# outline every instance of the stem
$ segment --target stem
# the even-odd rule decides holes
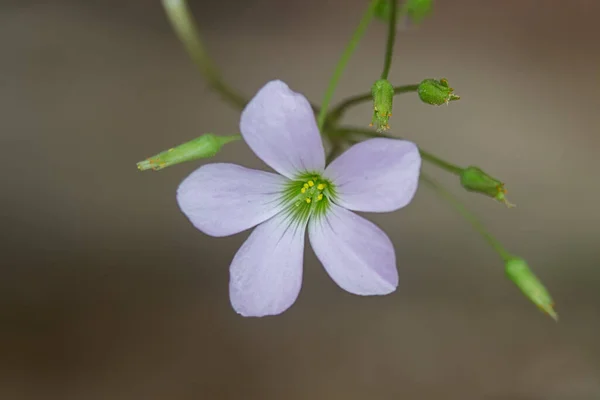
[[[512,258],[512,255],[506,251],[502,245],[490,234],[486,230],[482,223],[470,212],[466,208],[462,203],[447,190],[432,178],[423,173],[421,173],[420,179],[434,189],[439,195],[450,203],[473,227],[477,232],[481,234],[488,243],[501,257],[505,262]]]
[[[366,93],[359,95],[353,96],[341,102],[336,106],[332,110],[329,114],[327,120],[338,120],[342,116],[346,109],[364,102],[370,101],[374,100],[371,93]],[[417,92],[419,85],[417,84],[408,85],[398,86],[394,87],[394,94],[397,95],[410,92]]]
[[[397,7],[397,0],[390,0],[390,18],[388,26],[388,33],[385,56],[384,67],[383,71],[381,75],[381,79],[387,79],[390,71],[392,60],[393,50],[395,41],[396,33]]]
[[[419,149],[422,158],[438,167],[456,175],[460,175],[464,169],[456,165],[442,159],[432,154],[421,149]]]
[[[317,119],[319,130],[322,130],[324,125],[328,107],[340,78],[349,60],[366,30],[370,22],[373,17],[379,0],[371,0],[371,1],[367,10],[363,16],[350,41],[344,51],[335,69],[324,96],[319,114]]]
[[[459,166],[444,160],[438,157],[431,153],[424,150],[419,147],[420,154],[423,159],[437,166],[438,167],[456,175],[460,175],[464,169]],[[342,135],[350,133],[354,133],[371,137],[383,137],[393,139],[401,139],[401,138],[393,136],[383,133],[378,133],[367,129],[350,127],[346,127],[335,130],[336,132]]]
[[[204,77],[208,82],[211,88],[215,90],[222,95],[224,99],[228,101],[237,108],[243,109],[247,102],[240,94],[226,84],[223,80],[207,52],[199,32],[195,24],[186,0],[162,0],[163,6],[173,28],[179,39],[183,44],[189,55],[197,66]]]

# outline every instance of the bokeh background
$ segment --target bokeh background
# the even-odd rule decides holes
[[[231,310],[228,298],[228,264],[248,233],[215,240],[194,229],[176,207],[175,192],[180,181],[201,163],[182,164],[159,172],[138,172],[135,162],[206,132],[237,133],[239,113],[211,93],[172,32],[159,1],[138,0],[68,1],[3,1],[0,5],[0,102],[2,254],[0,277],[0,398],[8,400],[33,399],[388,399],[591,400],[600,398],[600,249],[599,174],[600,2],[591,0],[437,0],[435,14],[417,29],[403,30],[397,40],[391,78],[395,84],[413,83],[427,77],[447,77],[463,100],[441,108],[423,105],[414,94],[396,99],[391,131],[416,141],[425,148],[461,165],[477,164],[507,182],[510,200],[519,206],[510,210],[486,198],[461,191],[454,178],[425,166],[467,203],[509,250],[527,259],[551,291],[562,320],[557,324],[537,310],[504,276],[501,260],[450,206],[423,185],[411,206],[393,214],[370,216],[394,239],[401,284],[395,295],[364,299],[345,293],[330,280],[309,248],[306,252],[304,287],[295,306],[276,318],[244,319]],[[337,59],[366,6],[364,0],[250,0],[235,2],[192,1],[193,9],[211,52],[227,80],[249,97],[268,80],[279,78],[318,103]],[[373,24],[343,77],[335,100],[368,90],[381,71],[386,31],[384,24]],[[214,159],[238,162],[249,167],[266,168],[241,141],[228,146]],[[370,120],[369,103],[350,111],[346,122],[365,126]]]

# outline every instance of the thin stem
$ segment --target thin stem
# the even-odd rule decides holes
[[[454,164],[444,160],[432,154],[421,149],[419,149],[422,158],[438,167],[456,175],[460,175],[464,169]]]
[[[431,153],[419,148],[420,153],[422,158],[438,167],[456,175],[460,175],[464,169],[459,166],[452,163],[444,160],[438,157]],[[352,133],[358,134],[370,137],[384,137],[392,139],[401,139],[401,138],[390,135],[383,133],[379,133],[366,129],[362,128],[348,127],[341,127],[335,131],[341,135]]]
[[[163,6],[174,30],[190,56],[212,88],[222,95],[224,99],[228,101],[237,108],[241,109],[246,105],[247,101],[240,94],[230,87],[224,82],[212,60],[208,54],[199,32],[194,21],[188,6],[186,0],[162,0]]]
[[[381,79],[387,79],[388,77],[392,62],[392,57],[396,34],[397,7],[397,0],[390,0],[390,17],[388,27],[388,34],[386,48],[385,58],[383,71],[381,75]]]
[[[376,8],[378,4],[378,0],[371,0],[367,10],[363,16],[350,41],[346,47],[335,69],[324,96],[318,116],[317,120],[319,129],[322,130],[325,122],[328,107],[343,72],[353,53],[357,47],[369,24],[374,15]]]
[[[332,110],[328,115],[328,120],[336,120],[340,119],[345,111],[349,108],[364,102],[370,101],[374,100],[371,93],[365,93],[348,98],[337,105]],[[417,92],[419,85],[417,84],[413,84],[409,85],[398,86],[394,87],[394,94],[397,95],[410,92]]]
[[[506,251],[502,245],[490,234],[487,231],[481,222],[470,212],[466,208],[460,201],[441,185],[432,178],[421,172],[420,179],[431,187],[437,192],[439,196],[443,198],[451,204],[472,226],[479,234],[481,234],[488,243],[501,257],[505,262],[512,258],[512,255]]]

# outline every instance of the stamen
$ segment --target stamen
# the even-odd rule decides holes
[[[311,203],[311,199],[312,198],[308,197],[305,199],[306,203]]]
[[[319,190],[323,190],[326,186],[325,184],[321,183],[317,185],[317,189]]]
[[[310,187],[314,186],[314,182],[311,180],[310,180],[307,182]]]

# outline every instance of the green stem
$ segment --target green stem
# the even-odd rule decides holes
[[[464,169],[459,166],[444,160],[438,157],[431,153],[419,148],[420,153],[422,158],[438,167],[456,175],[460,175]],[[362,135],[370,137],[384,137],[392,139],[401,139],[401,138],[390,135],[383,133],[378,133],[367,129],[351,127],[341,127],[335,131],[341,135],[353,133]]]
[[[456,175],[460,175],[464,169],[454,164],[444,160],[436,156],[431,153],[425,151],[420,148],[420,153],[422,158],[438,167]]]
[[[343,72],[359,42],[366,31],[369,24],[374,15],[376,8],[378,4],[378,0],[371,0],[371,1],[367,10],[363,16],[350,41],[344,51],[335,69],[324,96],[318,116],[317,120],[319,129],[322,130],[325,122],[328,107]]]
[[[447,190],[432,178],[421,172],[420,179],[434,189],[438,194],[452,205],[472,226],[479,234],[481,234],[488,243],[501,257],[505,262],[511,259],[513,256],[505,250],[503,246],[490,234],[487,231],[481,222],[470,212],[466,208],[460,201]]]
[[[226,84],[223,80],[214,64],[208,54],[192,16],[189,8],[185,0],[162,0],[163,6],[172,26],[178,37],[185,47],[189,55],[197,66],[204,77],[212,88],[222,95],[224,99],[228,101],[237,108],[243,109],[247,102],[240,94]]]
[[[365,102],[374,100],[371,93],[365,93],[348,98],[337,105],[332,110],[328,115],[327,119],[335,121],[340,119],[343,115],[346,110],[351,107],[359,104]],[[394,87],[394,94],[397,95],[410,92],[417,92],[419,85],[417,84],[408,85],[398,86]]]
[[[397,7],[398,0],[390,0],[390,18],[388,26],[388,33],[385,56],[384,67],[383,71],[381,75],[381,79],[387,79],[391,68],[393,51],[395,41],[396,33]]]

